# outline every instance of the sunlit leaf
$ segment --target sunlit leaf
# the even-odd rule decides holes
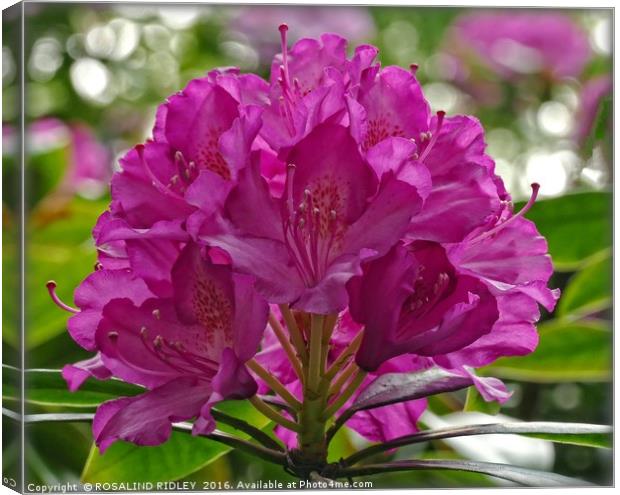
[[[540,341],[536,350],[528,356],[501,358],[493,364],[480,370],[481,374],[510,379],[537,382],[578,381],[604,381],[611,379],[612,338],[608,323],[598,320],[587,320],[572,322],[553,320],[539,325]]]
[[[233,448],[203,437],[196,437],[184,432],[173,431],[170,439],[161,445],[152,447],[141,447],[125,442],[117,442],[107,449],[104,455],[100,455],[93,445],[82,475],[82,481],[89,482],[107,481],[130,482],[149,481],[153,482],[178,480],[206,466],[231,450]],[[218,408],[230,415],[242,419],[258,428],[264,428],[270,421],[259,413],[246,401],[231,401],[218,405]],[[247,438],[247,436],[221,424],[221,430],[235,431],[236,436]]]
[[[538,201],[527,214],[527,218],[535,222],[540,233],[547,239],[551,256],[556,270],[565,271],[571,271],[580,267],[591,257],[611,247],[611,193],[605,192],[581,192],[550,199]],[[523,204],[516,204],[515,210],[520,208]]]
[[[65,381],[62,377],[59,370],[27,370],[25,374],[26,390],[24,399],[27,403],[42,406],[58,406],[66,408],[93,408],[105,401],[122,396],[132,396],[142,392],[141,388],[116,379],[101,381],[94,379],[87,380],[77,392],[70,392]],[[17,391],[11,384],[16,382],[14,378],[20,375],[19,370],[11,367],[3,366],[3,400],[16,401]]]
[[[611,257],[607,256],[602,259],[593,262],[574,275],[564,290],[556,311],[558,316],[563,317],[579,318],[605,309],[611,306],[612,298],[612,262]]]

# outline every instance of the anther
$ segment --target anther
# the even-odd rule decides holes
[[[94,269],[95,271],[99,271],[103,269],[103,265],[99,262],[96,262],[94,265]]]
[[[154,309],[152,312],[153,316],[157,319],[159,320],[161,317],[160,310],[158,309]]]
[[[162,335],[157,335],[153,341],[153,345],[157,350],[161,349],[163,342],[163,338],[160,336]]]
[[[57,306],[66,311],[73,313],[79,313],[80,310],[72,307],[62,302],[56,293],[56,289],[57,285],[55,281],[52,280],[47,282],[46,286],[52,300]]]
[[[413,63],[409,65],[411,73],[415,76],[420,65]]]
[[[314,207],[316,208],[313,208],[313,214],[315,215],[319,215],[320,213],[320,209],[318,207]]]
[[[333,209],[329,211],[330,217],[331,220],[336,220],[337,216],[337,212]]]
[[[115,331],[110,331],[109,333],[108,331],[107,337],[111,340],[115,341],[118,339],[119,333]]]
[[[144,339],[148,338],[148,331],[146,327],[144,326],[143,325],[140,329],[140,331],[141,337],[146,338]]]

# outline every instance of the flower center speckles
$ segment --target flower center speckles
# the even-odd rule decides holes
[[[368,121],[368,128],[362,147],[365,151],[388,137],[404,137],[405,135],[404,131],[401,126],[391,122],[395,119],[389,116],[383,115]]]
[[[226,342],[232,342],[233,338],[232,333],[231,323],[233,319],[233,307],[228,297],[213,281],[203,278],[198,278],[195,283],[194,289],[192,292],[192,308],[197,320],[206,332],[204,336],[198,336],[197,343],[203,342],[206,344],[205,351],[210,347],[214,346],[216,337],[223,339]]]
[[[287,214],[283,219],[283,228],[286,245],[298,271],[307,286],[313,286],[324,276],[330,260],[330,254],[334,248],[338,248],[345,230],[342,215],[346,201],[340,191],[338,179],[331,177],[325,177],[314,180],[312,184],[304,190],[302,201],[295,208],[293,197],[293,181],[295,165],[289,163],[287,177]]]
[[[199,169],[207,169],[219,175],[226,180],[231,180],[231,172],[225,160],[219,150],[219,140],[222,130],[215,128],[210,128],[207,132],[204,145],[198,148],[196,155],[196,159]]]

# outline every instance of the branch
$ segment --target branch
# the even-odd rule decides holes
[[[502,464],[461,460],[412,460],[408,461],[399,461],[388,463],[341,469],[336,472],[336,477],[345,477],[364,476],[389,472],[419,470],[432,469],[466,471],[480,473],[514,482],[526,486],[549,487],[559,487],[566,488],[580,486],[592,486],[588,482],[551,473]]]
[[[427,441],[458,437],[491,434],[529,434],[534,436],[538,435],[554,442],[554,436],[558,442],[563,439],[565,443],[576,443],[582,445],[603,446],[604,442],[594,442],[591,436],[606,436],[611,434],[611,427],[600,425],[580,424],[576,423],[572,424],[547,422],[533,422],[529,423],[504,423],[453,427],[421,432],[400,437],[387,442],[370,446],[355,453],[344,460],[344,464],[350,466],[366,458],[398,447]],[[586,439],[580,442],[578,437],[571,442],[565,439],[568,436],[576,436],[579,435],[588,435]]]
[[[212,433],[201,436],[227,445],[231,447],[239,449],[270,462],[280,465],[286,465],[287,462],[285,453],[258,445],[224,432],[215,429]],[[26,415],[23,417],[25,424],[35,423],[61,421],[74,422],[91,422],[94,417],[94,413],[50,413],[48,414],[36,414]],[[173,428],[180,431],[191,433],[193,426],[191,423],[184,422],[182,423],[173,423]],[[19,416],[12,411],[3,408],[3,415],[19,421]]]
[[[233,427],[245,433],[267,448],[279,451],[284,451],[283,447],[277,441],[261,430],[240,419],[231,416],[215,409],[211,409],[211,414],[215,420]]]

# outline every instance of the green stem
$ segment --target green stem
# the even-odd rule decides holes
[[[275,375],[272,374],[260,365],[254,358],[246,362],[249,369],[262,379],[269,387],[285,401],[295,410],[299,410],[301,408],[301,404],[288,390],[278,379]]]
[[[358,370],[357,374],[353,377],[340,396],[329,406],[325,412],[324,419],[327,420],[337,412],[351,397],[354,393],[359,387],[364,379],[367,373],[362,370]]]
[[[282,346],[299,379],[303,381],[304,377],[300,360],[298,356],[298,352],[291,343],[290,339],[287,336],[279,321],[271,311],[269,317],[269,323]],[[289,330],[289,336],[292,334]]]
[[[309,362],[307,386],[308,391],[312,393],[318,393],[318,389],[320,378],[322,374],[322,353],[323,331],[324,316],[313,314],[311,317],[311,328],[310,343]]]
[[[293,422],[285,417],[263,401],[256,395],[248,399],[256,409],[264,415],[276,423],[286,428],[295,432],[299,432],[300,428],[298,424]]]
[[[296,349],[301,361],[303,365],[307,364],[308,357],[305,342],[294,316],[287,304],[281,304],[279,307],[288,329],[291,340]]]

